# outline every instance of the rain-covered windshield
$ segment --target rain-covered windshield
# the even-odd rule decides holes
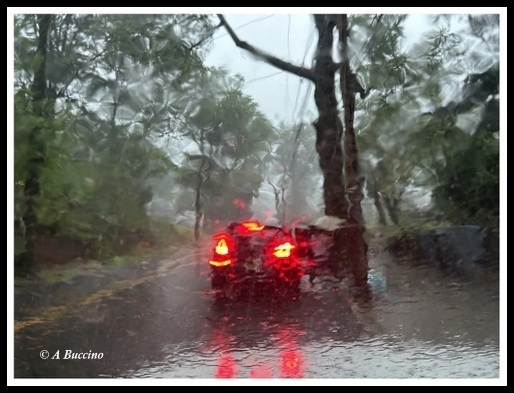
[[[421,380],[500,384],[507,380],[499,349],[506,339],[500,325],[500,286],[505,277],[499,239],[506,233],[500,212],[500,153],[505,132],[505,84],[499,84],[504,67],[506,7],[473,14],[466,9],[450,13],[398,13],[387,9],[343,14],[276,10],[245,12],[175,12],[171,9],[89,11],[84,8],[42,9],[8,8],[8,143],[8,329],[8,384],[29,384],[59,378],[130,381],[160,379],[171,385],[184,380],[211,383],[220,378],[265,379],[270,383],[302,378],[306,384],[329,380],[343,384]]]

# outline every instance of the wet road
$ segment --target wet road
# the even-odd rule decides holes
[[[371,298],[364,299],[354,294],[344,283],[317,282],[314,286],[305,281],[299,298],[266,298],[243,301],[216,302],[210,288],[204,250],[185,248],[164,259],[133,268],[123,267],[110,274],[109,281],[99,271],[27,294],[22,287],[15,289],[14,378],[331,378],[344,379],[367,378],[429,378],[496,379],[500,377],[499,295],[498,274],[484,269],[478,276],[468,277],[446,275],[433,267],[411,266],[399,263],[385,251],[372,256],[370,262],[370,278]],[[66,359],[75,356],[90,359]]]

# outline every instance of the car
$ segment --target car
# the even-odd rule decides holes
[[[272,225],[264,225],[256,221],[233,222],[226,227],[224,231],[213,235],[214,244],[209,262],[211,269],[210,277],[212,289],[223,297],[259,296],[285,294],[290,294],[294,297],[299,295],[300,281],[307,271],[304,258],[301,258],[302,248],[297,243],[294,236],[294,232],[285,227]]]

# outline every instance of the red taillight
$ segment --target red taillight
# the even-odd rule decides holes
[[[294,258],[295,254],[294,249],[295,251],[296,246],[295,242],[291,236],[277,236],[269,242],[265,249],[265,253],[270,259],[270,261],[281,259]]]
[[[215,253],[218,255],[227,255],[229,252],[229,250],[227,242],[225,238],[221,238],[217,243],[215,247]]]
[[[281,272],[299,268],[300,261],[297,259],[296,252],[296,245],[291,236],[280,236],[272,240],[265,249],[265,253],[267,257],[265,264],[273,267]]]
[[[221,267],[230,265],[232,263],[231,259],[227,259],[225,260],[219,261],[213,260],[209,260],[209,264],[212,266],[217,267]]]
[[[291,251],[296,247],[288,241],[286,242],[278,245],[273,248],[273,255],[278,258],[287,258],[291,256]]]
[[[233,243],[232,239],[227,233],[222,233],[217,235],[213,236],[213,239],[217,241],[214,250],[214,254],[213,259],[209,260],[209,264],[214,267],[221,267],[230,265],[232,262],[230,255],[233,249]]]
[[[260,231],[265,227],[256,221],[246,221],[248,222],[243,222],[242,224],[248,231],[253,232]]]

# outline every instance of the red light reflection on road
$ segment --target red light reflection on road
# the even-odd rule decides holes
[[[289,326],[279,331],[277,335],[279,345],[281,349],[280,354],[280,378],[303,378],[304,370],[304,366],[303,353],[298,347],[297,339],[301,336],[302,332],[298,329],[292,326]]]
[[[303,378],[303,360],[302,353],[298,350],[286,350],[281,352],[281,359],[280,378]]]
[[[235,360],[232,355],[228,354],[229,355],[224,355],[220,357],[218,361],[218,365],[215,376],[217,378],[235,378],[237,366]]]
[[[224,354],[219,357],[215,374],[215,378],[224,378],[245,377],[245,375],[236,375],[246,373],[251,378],[303,378],[304,374],[305,364],[302,351],[298,348],[297,339],[301,333],[297,328],[286,327],[273,335],[276,337],[276,347],[278,350],[278,356],[270,356],[274,348],[268,348],[272,351],[267,351],[263,353],[256,352],[252,357],[254,361],[250,365],[242,364],[240,360],[234,358],[228,351],[230,351],[230,335],[220,330],[213,332],[213,338],[211,344],[223,350]],[[264,359],[259,359],[260,355]]]

